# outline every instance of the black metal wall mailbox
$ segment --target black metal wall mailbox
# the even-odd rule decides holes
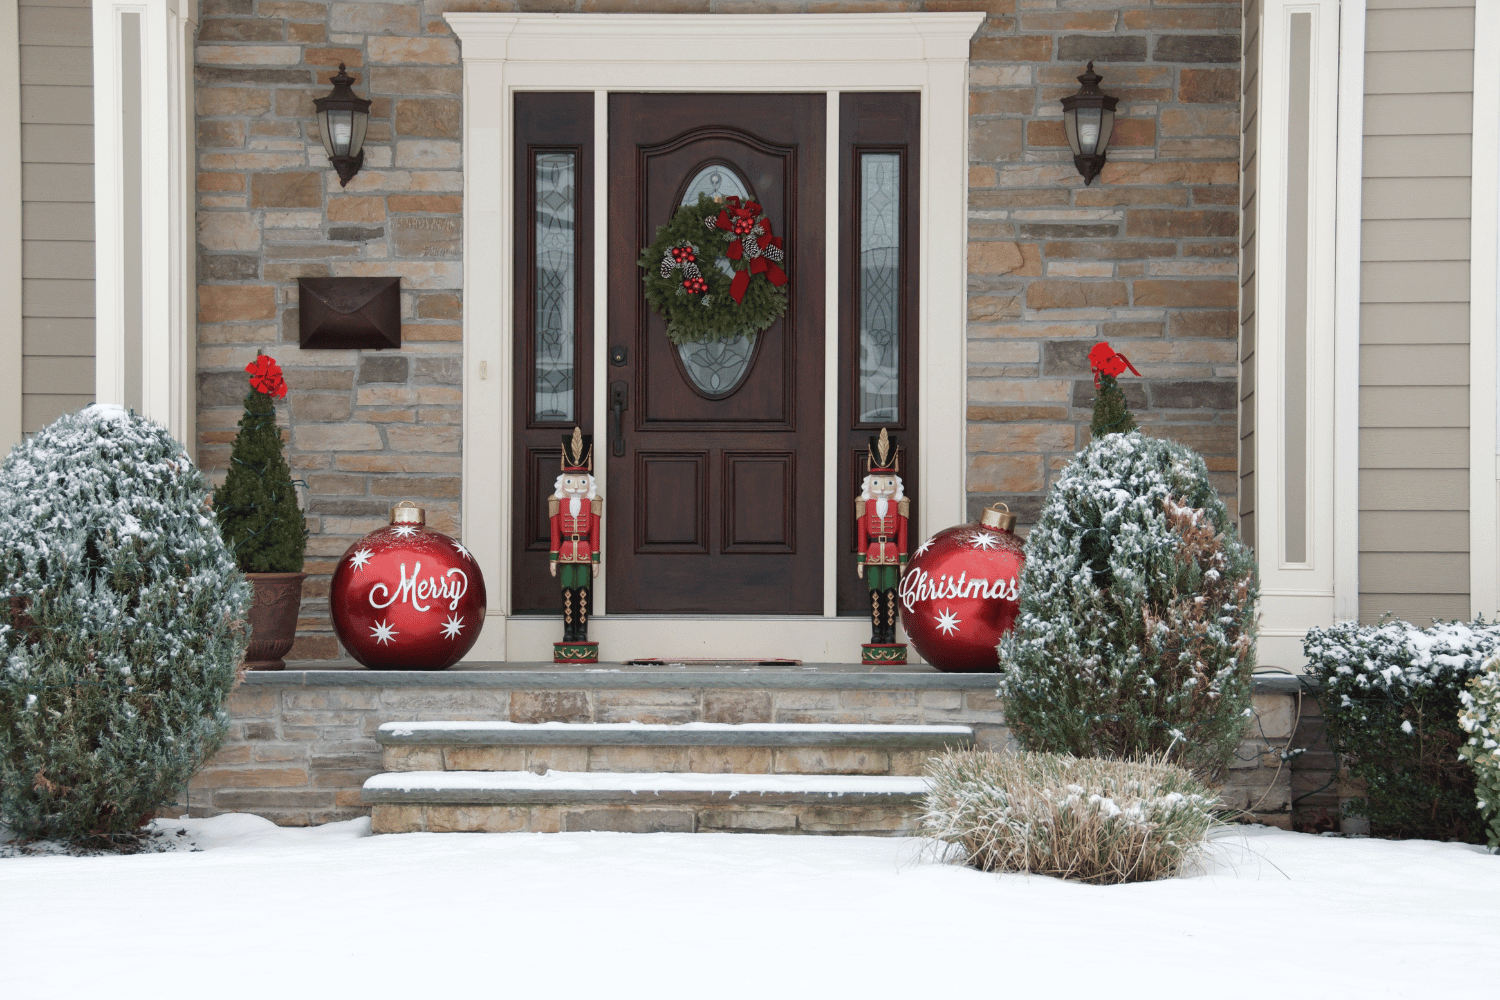
[[[388,349],[401,347],[400,281],[398,277],[351,277],[299,278],[299,346],[304,349]]]

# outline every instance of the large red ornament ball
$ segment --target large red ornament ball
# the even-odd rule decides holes
[[[422,509],[405,502],[392,510],[392,523],[365,536],[345,553],[332,576],[330,600],[334,629],[341,643],[357,661],[369,669],[442,670],[459,661],[475,644],[484,623],[486,592],[479,565],[459,542],[426,527]]]
[[[960,525],[941,530],[918,547],[900,581],[901,620],[910,642],[928,663],[942,671],[998,671],[997,646],[1002,634],[1014,626],[1018,613],[1019,579],[1025,560],[1021,541],[1009,529],[1014,523],[1014,515],[986,509],[981,523]]]

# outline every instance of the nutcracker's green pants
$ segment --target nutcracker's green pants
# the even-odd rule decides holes
[[[898,584],[898,567],[893,565],[866,565],[865,578],[869,589],[873,591],[882,591],[896,588]]]
[[[559,582],[562,589],[574,589],[587,587],[591,585],[592,576],[590,563],[559,563]]]

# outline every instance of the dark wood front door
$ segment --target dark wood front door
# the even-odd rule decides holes
[[[826,97],[820,94],[612,94],[609,101],[608,402],[623,401],[623,415],[594,453],[606,461],[608,613],[815,614],[823,612],[824,222]],[[788,313],[752,342],[684,352],[667,340],[664,320],[646,306],[637,259],[656,232],[697,189],[747,195],[759,202],[787,250]]]

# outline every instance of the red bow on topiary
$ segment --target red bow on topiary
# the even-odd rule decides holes
[[[280,366],[269,356],[261,354],[252,362],[246,366],[245,370],[250,376],[250,384],[255,390],[275,398],[286,397],[287,389]]]
[[[1105,342],[1101,342],[1092,348],[1088,355],[1097,389],[1100,374],[1114,378],[1128,369],[1139,378],[1140,374],[1124,356],[1116,352]]]
[[[762,216],[762,206],[754,201],[742,203],[737,196],[730,196],[725,201],[726,206],[717,216],[704,220],[708,225],[734,234],[737,238],[729,243],[724,254],[730,260],[737,261],[748,258],[750,262],[747,270],[737,270],[729,292],[736,302],[742,302],[749,285],[750,275],[764,273],[771,284],[778,287],[787,283],[788,277],[778,264],[784,260],[783,240],[772,235],[769,221]]]

